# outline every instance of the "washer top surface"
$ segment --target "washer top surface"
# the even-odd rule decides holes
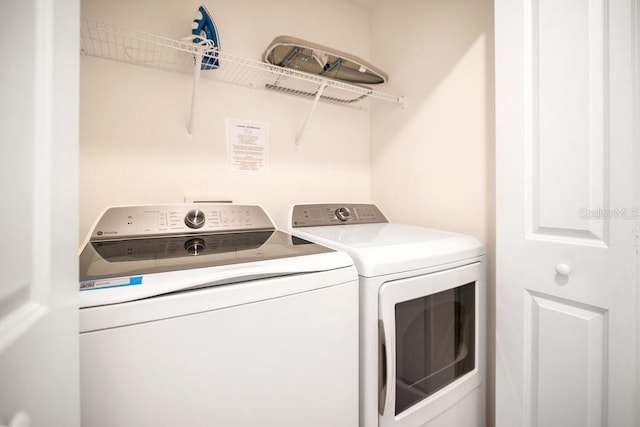
[[[337,269],[352,266],[352,260],[345,254],[275,229],[271,220],[260,207],[248,205],[206,204],[129,206],[110,208],[105,211],[93,227],[79,257],[80,306],[85,307],[118,303],[192,289],[266,278]]]
[[[292,207],[290,218],[290,231],[295,235],[348,253],[352,258],[360,275],[366,277],[371,277],[432,267],[479,257],[485,254],[484,246],[475,238],[471,236],[404,224],[390,223],[374,205],[322,204],[320,205],[296,205]],[[340,213],[344,218],[346,212],[348,219],[339,219]],[[356,212],[367,212],[361,217]]]

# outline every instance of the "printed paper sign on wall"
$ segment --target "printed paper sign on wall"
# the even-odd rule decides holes
[[[230,170],[235,173],[264,174],[268,173],[268,123],[262,123],[231,119],[227,119],[227,148]]]

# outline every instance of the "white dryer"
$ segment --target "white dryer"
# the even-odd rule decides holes
[[[360,425],[366,427],[428,426],[433,427],[480,427],[485,425],[485,251],[483,245],[473,237],[408,225],[389,223],[376,206],[367,204],[303,204],[291,206],[289,218],[290,232],[296,236],[347,252],[353,258],[360,277]]]
[[[81,414],[83,427],[200,426],[358,426],[358,276],[351,259],[345,254],[275,230],[271,220],[260,207],[213,204],[115,207],[106,210],[96,223],[80,255],[80,290]]]

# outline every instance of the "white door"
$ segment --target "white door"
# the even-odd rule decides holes
[[[496,47],[497,237],[496,427],[536,426],[545,427],[620,426],[636,426],[636,297],[636,229],[638,212],[634,197],[635,160],[639,143],[633,129],[638,108],[633,102],[638,80],[637,60],[637,0],[495,0]]]
[[[39,426],[79,426],[77,285],[77,174],[78,116],[78,30],[79,2],[74,0],[3,0],[0,4],[0,50],[3,59],[0,68],[0,284],[0,424],[14,427]]]

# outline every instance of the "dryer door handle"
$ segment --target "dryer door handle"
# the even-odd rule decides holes
[[[387,393],[387,348],[386,344],[384,323],[382,319],[379,319],[378,326],[378,343],[379,341],[378,350],[378,401],[379,415],[384,415]]]

